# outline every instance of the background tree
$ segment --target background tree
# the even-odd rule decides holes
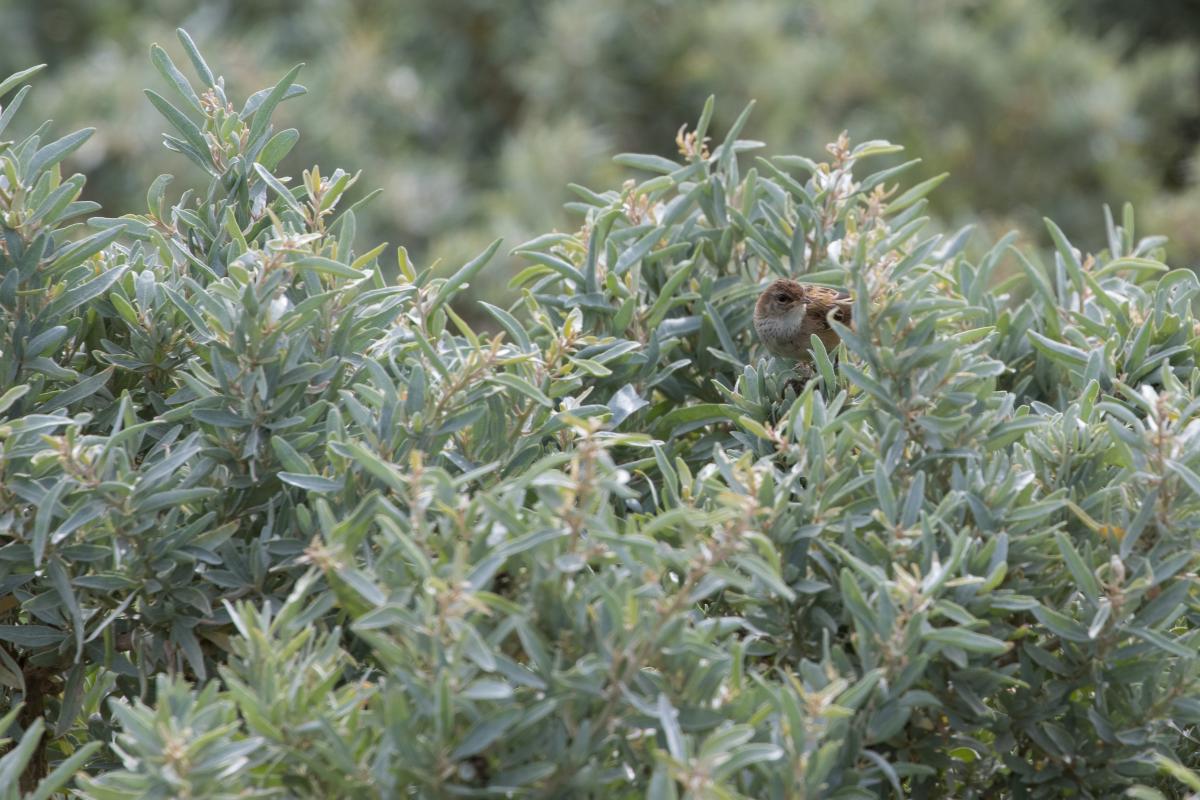
[[[469,0],[442,2],[320,2],[233,4],[105,0],[85,2],[14,0],[0,35],[0,73],[37,63],[51,64],[41,92],[30,98],[32,117],[100,129],[70,164],[89,173],[88,197],[107,207],[130,208],[157,174],[174,170],[166,154],[153,154],[158,120],[135,90],[154,79],[143,56],[145,41],[166,40],[179,23],[196,32],[239,85],[261,85],[299,60],[306,62],[305,83],[325,101],[282,109],[283,122],[305,133],[282,169],[292,176],[313,162],[369,171],[384,194],[360,215],[360,229],[374,241],[404,242],[418,262],[463,263],[499,234],[513,242],[574,223],[562,210],[568,183],[615,184],[625,176],[608,158],[621,150],[674,156],[673,134],[711,92],[720,99],[715,124],[723,126],[752,98],[760,102],[746,134],[784,152],[816,152],[846,128],[854,138],[882,137],[905,142],[909,155],[922,158],[913,181],[951,172],[952,179],[931,199],[933,215],[946,230],[979,220],[997,237],[1015,226],[1030,243],[1049,248],[1040,217],[1052,216],[1074,240],[1090,237],[1100,206],[1134,202],[1153,231],[1173,230],[1171,257],[1191,264],[1200,254],[1187,222],[1197,211],[1189,169],[1200,103],[1193,43],[1200,32],[1184,12],[1168,17],[1159,3],[1151,14],[1130,3],[942,0],[903,4],[834,0],[682,3],[663,0],[595,4],[574,0],[524,0],[516,6]],[[503,253],[473,290],[495,298],[521,264]],[[1155,26],[1173,31],[1169,40],[1149,37]]]

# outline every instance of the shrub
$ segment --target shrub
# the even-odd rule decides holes
[[[299,796],[782,797],[1166,795],[1197,766],[1196,536],[1200,528],[1200,349],[1195,274],[1163,264],[1160,238],[1136,239],[1132,211],[1106,220],[1107,248],[1084,255],[1049,221],[1057,252],[1047,267],[1001,240],[977,261],[963,254],[970,233],[923,234],[929,180],[900,192],[892,144],[837,140],[823,162],[796,156],[750,159],[759,143],[739,138],[750,109],[711,147],[712,102],[679,141],[680,159],[624,154],[616,161],[651,176],[602,193],[576,186],[579,230],[544,235],[517,248],[519,301],[482,305],[496,332],[473,330],[454,303],[487,266],[499,242],[446,278],[413,266],[401,248],[398,280],[385,279],[378,249],[355,248],[355,204],[334,215],[355,177],[309,169],[295,188],[273,171],[297,135],[270,127],[270,112],[295,89],[295,71],[239,108],[182,33],[199,89],[156,47],[151,54],[179,104],[150,95],[174,129],[165,141],[209,175],[209,189],[167,202],[165,177],[151,187],[147,212],[68,225],[82,178],[62,181],[54,161],[79,135],[44,146],[39,135],[3,149],[3,364],[17,383],[0,399],[0,595],[5,598],[0,644],[5,699],[25,701],[16,733],[53,731],[41,754],[23,742],[0,768],[61,777],[86,761],[77,789],[82,798]],[[851,289],[856,323],[835,354],[821,348],[798,396],[792,366],[761,356],[749,329],[754,295],[775,274]]]

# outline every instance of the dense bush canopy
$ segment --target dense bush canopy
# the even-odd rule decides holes
[[[574,187],[577,230],[545,234],[512,250],[523,263],[513,304],[480,303],[499,333],[473,331],[457,304],[500,247],[499,241],[445,278],[398,253],[398,278],[386,278],[385,248],[358,245],[354,174],[310,168],[294,181],[276,173],[298,134],[270,124],[277,105],[300,92],[294,69],[271,89],[236,97],[181,32],[192,80],[159,47],[151,54],[166,84],[146,94],[170,125],[165,144],[206,176],[207,188],[172,196],[167,175],[149,187],[145,210],[109,218],[79,197],[85,179],[59,167],[91,134],[36,131],[0,146],[0,683],[13,747],[0,761],[0,796],[18,797],[17,775],[42,798],[76,776],[79,797],[813,797],[1170,796],[1199,764],[1196,568],[1200,513],[1200,338],[1196,274],[1163,264],[1162,238],[1136,238],[1132,209],[1103,219],[1106,247],[1084,254],[1047,220],[1057,250],[1047,265],[1004,240],[968,259],[969,232],[928,234],[926,198],[939,178],[898,189],[907,165],[888,142],[836,140],[821,157],[754,157],[761,143],[741,138],[750,108],[711,142],[712,102],[678,138],[678,158],[625,154],[615,161],[644,175],[610,191]],[[855,324],[832,354],[815,344],[815,368],[797,395],[792,366],[762,356],[749,319],[760,286],[780,274],[850,290]],[[2,138],[28,90],[22,73],[0,83]]]

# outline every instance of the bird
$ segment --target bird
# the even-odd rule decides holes
[[[816,334],[827,351],[832,351],[841,339],[829,323],[831,319],[847,326],[851,324],[851,297],[847,292],[831,288],[800,283],[789,279],[777,279],[760,294],[755,307],[753,320],[756,332],[768,351],[774,355],[801,363],[812,363],[811,335]]]

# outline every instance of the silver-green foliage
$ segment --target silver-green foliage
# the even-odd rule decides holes
[[[513,306],[485,305],[497,332],[473,331],[451,305],[498,247],[445,277],[401,259],[395,280],[354,243],[354,208],[334,213],[353,176],[309,170],[293,189],[274,170],[298,136],[268,124],[274,105],[297,92],[294,73],[237,108],[184,34],[198,87],[157,47],[152,56],[176,97],[150,97],[175,130],[165,140],[213,176],[207,193],[166,201],[166,177],[152,186],[146,213],[64,224],[83,179],[63,181],[40,138],[3,146],[0,361],[8,380],[0,404],[0,675],[5,699],[32,701],[51,723],[50,763],[110,739],[78,784],[84,798],[304,796],[801,797],[1155,795],[1200,762],[1191,734],[1200,717],[1195,568],[1200,518],[1200,346],[1194,273],[1165,267],[1156,239],[1134,239],[1132,212],[1107,224],[1107,248],[1085,256],[1048,222],[1058,252],[1048,270],[1001,242],[976,263],[961,254],[968,237],[922,234],[929,181],[902,192],[887,142],[833,143],[827,159],[750,157],[759,143],[738,138],[746,114],[709,150],[710,102],[694,130],[680,135],[680,160],[625,154],[617,162],[652,176],[603,193],[575,186],[582,228],[526,242]],[[760,357],[749,320],[757,287],[779,274],[851,289],[856,323],[837,354],[821,350],[798,396],[789,366]],[[56,213],[35,214],[58,191],[68,199]]]

